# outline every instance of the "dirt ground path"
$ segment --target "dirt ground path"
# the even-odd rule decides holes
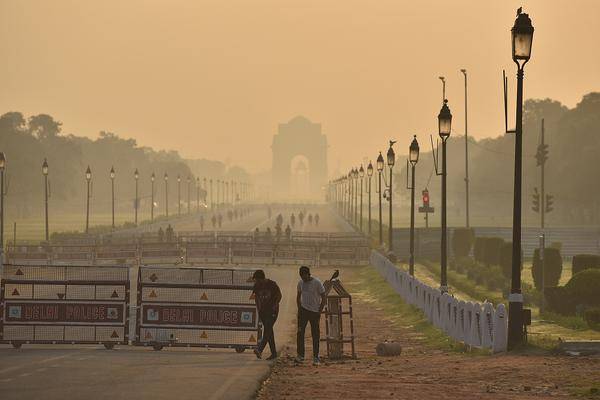
[[[324,358],[322,366],[314,367],[308,362],[297,366],[293,361],[296,346],[291,346],[288,351],[274,366],[271,375],[263,384],[257,396],[260,400],[326,399],[330,400],[373,399],[542,399],[569,398],[579,395],[585,398],[600,398],[600,357],[573,357],[553,355],[540,351],[529,351],[523,354],[496,354],[466,353],[433,343],[406,320],[414,321],[415,311],[406,305],[394,304],[399,301],[382,279],[370,268],[342,270],[343,282],[353,295],[354,313],[357,341],[357,360],[331,361]],[[400,357],[379,357],[375,355],[375,345],[385,340],[396,341],[402,344],[403,351]],[[319,274],[327,275],[328,271],[320,270]],[[408,318],[407,308],[414,318]]]

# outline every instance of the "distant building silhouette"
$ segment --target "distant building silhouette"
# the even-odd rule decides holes
[[[285,123],[279,124],[278,134],[274,135],[272,146],[273,162],[272,166],[273,192],[279,198],[291,197],[309,199],[319,198],[323,193],[322,187],[327,182],[327,139],[321,130],[321,124],[312,122],[303,116],[298,116]]]

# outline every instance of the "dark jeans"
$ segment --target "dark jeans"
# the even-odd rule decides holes
[[[319,325],[320,319],[320,313],[307,310],[300,306],[298,313],[297,349],[298,356],[303,357],[305,356],[305,346],[304,342],[306,325],[310,322],[311,327],[311,331],[313,351],[313,357],[318,357],[319,353],[320,333],[320,329]]]
[[[277,354],[273,328],[278,316],[276,313],[259,313],[259,318],[263,325],[263,335],[261,340],[258,345],[258,349],[261,353],[268,343],[270,348],[271,354]]]

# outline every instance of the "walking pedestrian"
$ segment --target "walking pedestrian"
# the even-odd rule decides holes
[[[320,324],[320,315],[325,305],[326,300],[325,289],[321,281],[317,278],[311,276],[309,267],[305,266],[301,266],[299,272],[301,279],[298,284],[297,289],[298,322],[297,341],[297,362],[303,362],[305,354],[305,346],[304,342],[306,325],[310,322],[311,330],[313,353],[313,365],[320,365],[319,351],[320,331],[319,322]]]
[[[277,353],[273,328],[278,316],[280,302],[282,297],[280,289],[276,282],[266,278],[265,274],[263,270],[256,270],[253,275],[254,284],[253,291],[260,321],[262,322],[263,328],[263,334],[262,338],[254,352],[258,359],[262,358],[262,353],[268,342],[271,354],[266,360],[272,360],[277,358]]]

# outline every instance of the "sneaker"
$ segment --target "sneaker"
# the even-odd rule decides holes
[[[320,358],[317,356],[318,357],[314,357],[313,360],[313,365],[316,366],[320,365]]]
[[[271,354],[266,360],[274,360],[279,356],[276,353],[275,354]]]
[[[295,363],[300,363],[304,362],[304,357],[302,356],[297,356],[294,360]]]
[[[261,352],[257,349],[255,348],[253,351],[257,358],[260,359],[262,358],[262,352]]]

